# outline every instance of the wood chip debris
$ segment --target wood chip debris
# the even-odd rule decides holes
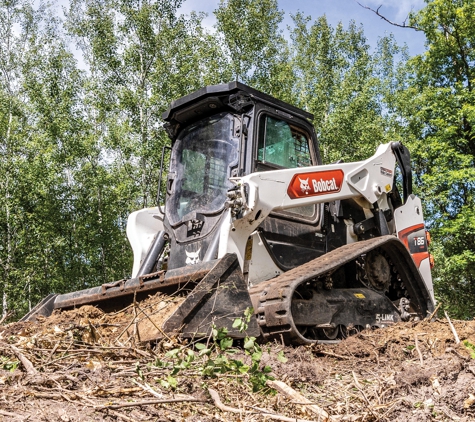
[[[278,343],[262,345],[261,369],[266,365],[272,368],[260,391],[255,391],[251,371],[228,372],[218,365],[223,357],[250,365],[250,356],[237,347],[233,353],[222,352],[203,355],[189,343],[169,336],[151,343],[141,343],[135,326],[138,319],[150,321],[145,314],[155,308],[146,301],[121,312],[106,314],[91,306],[56,314],[37,323],[14,323],[0,326],[0,420],[4,420],[123,421],[157,420],[199,422],[250,422],[268,420],[334,422],[338,421],[449,420],[475,420],[475,371],[472,356],[475,351],[475,322],[439,320],[404,323],[380,330],[364,331],[337,344],[320,344],[304,347],[285,347]],[[207,362],[215,367],[206,374],[202,367]],[[185,356],[193,356],[188,367]]]

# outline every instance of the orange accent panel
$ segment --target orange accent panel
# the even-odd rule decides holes
[[[340,168],[336,170],[321,171],[305,173],[301,173],[294,175],[288,187],[287,192],[291,199],[295,199],[340,192],[343,183],[344,173]]]
[[[408,239],[409,235],[413,233],[424,229],[424,225],[423,223],[412,226],[400,231],[398,234],[399,239],[403,242],[407,249],[410,251],[410,248],[408,243]],[[417,267],[419,268],[422,260],[426,259],[430,257],[428,250],[423,252],[419,252],[413,253],[411,252],[412,257]],[[425,230],[424,233],[428,233]],[[427,242],[427,237],[426,240]]]

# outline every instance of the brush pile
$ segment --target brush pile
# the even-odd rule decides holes
[[[416,323],[402,323],[386,329],[361,332],[337,344],[302,347],[286,347],[277,343],[259,345],[252,338],[234,346],[222,330],[216,330],[211,338],[187,342],[165,335],[154,343],[142,343],[136,329],[139,317],[143,320],[154,306],[165,307],[168,300],[157,295],[115,314],[106,314],[91,306],[56,313],[35,323],[11,323],[0,327],[0,421],[174,421],[178,422],[245,421],[468,421],[475,420],[475,321],[454,321],[452,327],[446,318]]]

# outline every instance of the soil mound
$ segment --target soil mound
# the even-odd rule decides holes
[[[318,344],[306,347],[287,347],[277,343],[258,345],[251,341],[232,346],[220,332],[213,338],[188,343],[166,335],[154,342],[143,342],[140,337],[144,324],[158,325],[155,313],[165,319],[181,300],[156,295],[139,304],[134,304],[119,312],[107,314],[92,306],[56,313],[35,323],[13,323],[0,327],[0,420],[58,421],[252,421],[273,420],[296,421],[475,421],[475,321],[453,321],[454,331],[446,319],[397,324],[385,329],[361,332],[336,344]],[[455,341],[455,334],[461,339],[460,344]]]

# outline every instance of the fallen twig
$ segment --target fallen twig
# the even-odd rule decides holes
[[[377,414],[373,411],[371,403],[364,392],[364,391],[361,385],[358,380],[356,375],[354,371],[352,371],[352,375],[355,382],[355,385],[358,390],[359,390],[368,406],[368,410],[378,419],[379,419]]]
[[[233,413],[240,413],[244,412],[240,409],[234,408],[223,404],[220,398],[218,392],[210,388],[208,388],[208,391],[215,404],[220,410]]]
[[[23,420],[24,419],[28,419],[28,417],[19,416],[18,414],[5,411],[0,409],[0,416],[4,416],[13,417]]]
[[[252,412],[244,410],[228,406],[222,403],[218,393],[214,390],[208,387],[208,391],[213,400],[215,405],[221,410],[226,412],[235,413],[240,413],[238,414],[246,413],[248,414]],[[307,420],[301,419],[288,417],[272,413],[261,412],[260,415],[263,417],[271,419],[276,420],[287,422],[316,422],[314,421]]]
[[[351,357],[341,355],[333,353],[328,351],[322,350],[317,350],[314,352],[321,354],[337,358],[345,360],[351,360]]]
[[[38,372],[33,365],[30,360],[25,357],[18,348],[13,345],[10,345],[11,350],[12,350],[21,362],[25,369],[29,375],[34,375],[38,374]]]
[[[395,400],[392,402],[388,403],[388,409],[380,418],[382,419],[386,419],[387,421],[387,416],[393,411],[396,406],[404,400],[403,398],[398,398],[400,399]]]
[[[431,321],[437,313],[442,304],[442,302],[439,302],[437,306],[433,312],[432,312],[428,318],[429,321]]]
[[[135,320],[135,316],[121,332],[117,337],[115,341],[115,343],[119,342],[119,339],[125,334],[132,324],[134,324]]]
[[[133,310],[134,316],[134,343],[136,338],[139,343],[141,342],[140,335],[138,327],[138,318],[137,307],[136,296],[136,292],[134,292],[134,300],[133,304],[134,304]]]
[[[164,397],[163,394],[161,394],[157,392],[151,387],[147,384],[141,384],[137,381],[134,379],[131,381],[140,387],[144,390],[148,392],[154,396],[161,399]]]
[[[136,420],[137,419],[133,419],[127,416],[115,411],[111,409],[107,409],[107,413],[108,412],[118,418],[121,419],[132,422],[135,422]]]
[[[455,343],[456,345],[460,344],[460,340],[456,330],[449,317],[447,312],[445,311],[444,310],[445,316],[448,322],[453,334],[455,338]]]
[[[191,397],[189,398],[172,399],[154,400],[134,402],[131,402],[120,404],[93,406],[97,409],[117,409],[129,407],[142,406],[148,405],[165,404],[169,403],[192,402],[204,402],[204,400]]]
[[[313,403],[301,394],[284,383],[285,382],[274,380],[268,380],[265,385],[275,389],[286,396],[300,403],[304,403],[306,405],[306,409],[308,409],[319,416],[319,418],[323,418],[323,422],[329,420],[329,414],[325,410],[321,408],[317,405]]]
[[[458,351],[451,347],[447,347],[445,351],[447,353],[453,353],[463,360],[466,361],[471,361],[471,357],[467,356],[464,356],[458,352]],[[473,372],[474,374],[475,376],[475,372]]]
[[[424,363],[422,354],[419,347],[418,342],[418,334],[416,333],[414,334],[415,344],[415,348],[419,356],[420,362],[421,367],[422,367]]]
[[[60,341],[57,341],[53,348],[51,350],[46,360],[41,366],[43,367],[48,364],[54,354],[58,348],[60,344]]]
[[[152,324],[167,340],[171,341],[171,338],[158,326],[155,323],[150,317],[149,315],[142,310],[138,304],[136,305],[139,311],[142,312],[145,316]]]

